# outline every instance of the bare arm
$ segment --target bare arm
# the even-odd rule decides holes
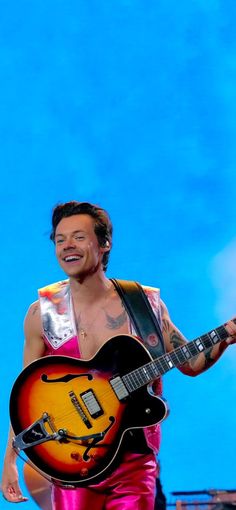
[[[45,351],[45,345],[43,339],[43,335],[39,304],[38,302],[34,302],[30,307],[26,315],[24,323],[25,342],[24,349],[24,366],[26,366],[34,360],[43,356]]]
[[[38,302],[34,302],[30,307],[25,318],[24,327],[25,336],[24,355],[24,367],[36,359],[43,356],[45,349],[45,347],[42,336],[42,327]],[[21,490],[18,483],[18,473],[16,465],[16,460],[17,456],[12,447],[12,440],[14,436],[11,426],[5,456],[2,477],[2,489],[3,495],[9,502],[19,502],[28,500],[22,494]]]
[[[224,325],[229,333],[229,337],[225,340],[208,349],[204,352],[197,355],[189,361],[180,366],[179,370],[183,373],[190,376],[195,376],[203,372],[209,368],[218,360],[229,344],[236,342],[236,323],[235,319],[233,319]],[[164,341],[167,352],[169,352],[187,343],[187,339],[183,335],[176,327],[171,320],[167,309],[164,303],[161,300],[162,325],[162,329]]]

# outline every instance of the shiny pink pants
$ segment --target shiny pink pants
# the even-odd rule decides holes
[[[156,459],[154,454],[142,454],[126,453],[123,458],[122,463],[103,481],[98,484],[83,488],[73,489],[69,489],[53,486],[52,493],[52,510],[153,510],[155,498],[155,484],[157,473],[157,466]]]

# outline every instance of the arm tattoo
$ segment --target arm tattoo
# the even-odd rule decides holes
[[[164,332],[168,333],[170,329],[170,324],[168,320],[164,319],[163,318],[162,323],[163,333],[166,333]]]
[[[127,319],[126,311],[124,310],[121,314],[116,317],[114,317],[110,316],[107,312],[105,313],[107,322],[106,326],[110,329],[115,330],[113,329],[118,329],[123,325],[124,325]]]
[[[35,315],[37,313],[39,306],[37,303],[36,306],[35,304],[32,311],[32,315]]]
[[[175,331],[173,331],[173,332],[170,336],[170,342],[173,346],[174,350],[175,349],[185,344],[185,342],[183,338]]]
[[[211,352],[212,354],[213,347],[209,348],[205,353],[205,368],[207,368],[214,363],[215,360],[211,357]]]
[[[182,336],[175,331],[173,331],[173,332],[170,336],[170,341],[173,346],[174,349],[176,349],[179,347],[183,346],[185,343],[185,341]],[[197,355],[185,363],[183,363],[187,366],[189,366],[193,369],[195,364],[197,361],[199,357],[199,354],[197,354]]]

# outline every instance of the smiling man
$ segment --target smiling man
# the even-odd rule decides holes
[[[112,225],[108,215],[102,208],[92,204],[73,201],[59,205],[53,210],[51,239],[55,243],[56,257],[68,279],[45,287],[39,290],[39,300],[31,305],[25,319],[25,337],[24,360],[25,367],[35,359],[51,355],[63,355],[90,361],[102,347],[109,344],[111,337],[118,335],[136,335],[135,326],[125,309],[122,300],[112,281],[105,276],[112,244]],[[153,510],[154,506],[157,469],[156,456],[159,450],[160,436],[159,423],[127,432],[124,437],[112,471],[99,481],[93,480],[84,487],[68,487],[55,483],[52,487],[52,510],[86,510],[90,508],[97,510]],[[168,353],[179,347],[185,347],[186,360],[178,367],[185,375],[194,376],[206,370],[216,362],[229,344],[235,343],[236,337],[235,318],[224,325],[224,339],[213,344],[201,351],[203,344],[199,343],[199,352],[193,356],[189,354],[187,341],[170,319],[166,306],[160,299],[159,290],[152,287],[142,286],[162,331],[165,349]],[[11,430],[5,458],[2,485],[3,495],[10,502],[25,501],[18,483],[18,475],[16,467],[16,454],[12,447],[13,432]],[[93,419],[103,413],[102,405],[94,398],[92,391],[87,391],[91,404],[82,399],[82,404],[72,399],[73,404],[84,420],[88,429],[92,427]],[[154,386],[156,393],[160,395],[161,389],[159,377]],[[85,416],[89,404],[92,408],[90,421]],[[73,462],[79,461],[79,455],[73,452]]]

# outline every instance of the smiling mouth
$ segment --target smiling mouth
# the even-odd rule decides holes
[[[64,256],[63,261],[67,263],[76,262],[80,260],[81,260],[82,257],[81,256],[73,255],[69,255],[65,257]]]

